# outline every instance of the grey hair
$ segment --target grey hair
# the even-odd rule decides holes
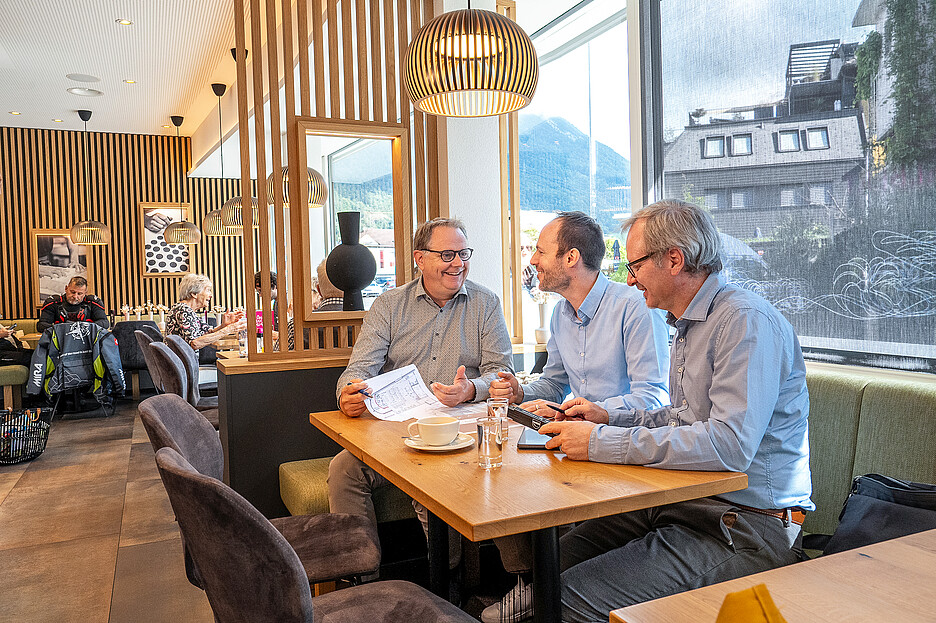
[[[440,227],[448,227],[460,230],[467,240],[467,233],[464,225],[461,220],[450,218],[443,218],[439,217],[426,222],[419,226],[414,235],[413,250],[423,250],[427,249],[434,230]]]
[[[180,300],[187,300],[193,298],[203,291],[206,287],[210,287],[212,283],[209,277],[200,274],[190,273],[183,277],[180,283],[178,293]]]
[[[709,214],[697,206],[683,201],[675,200],[662,200],[649,205],[640,210],[624,221],[622,231],[627,230],[638,221],[644,221],[643,242],[648,253],[659,253],[676,247],[683,253],[686,273],[703,272],[707,274],[719,272],[723,267],[721,256],[721,240],[714,221]]]

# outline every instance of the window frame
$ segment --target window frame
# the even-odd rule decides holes
[[[750,131],[746,133],[732,134],[731,137],[731,149],[729,155],[733,157],[738,156],[748,156],[753,155],[753,135]],[[746,137],[748,140],[747,144],[748,150],[744,152],[738,152],[735,148],[735,140],[740,137]]]
[[[802,151],[802,142],[800,138],[800,130],[798,129],[778,129],[777,134],[777,152],[782,153],[790,153]],[[782,140],[784,136],[795,136],[796,144],[796,148],[784,149]]]
[[[721,158],[726,157],[727,153],[726,146],[726,135],[718,135],[716,136],[708,136],[703,138],[702,143],[702,159],[708,159]],[[721,153],[717,155],[709,155],[708,150],[708,146],[711,144],[717,144],[719,141],[721,145]]]
[[[828,126],[817,126],[815,127],[809,127],[805,129],[806,140],[805,149],[810,151],[825,150],[831,149],[831,142],[828,129]],[[825,144],[814,148],[810,143],[810,133],[815,131],[820,131],[823,135],[825,139]]]

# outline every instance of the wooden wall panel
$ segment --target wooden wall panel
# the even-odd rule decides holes
[[[5,318],[36,317],[30,272],[30,236],[33,229],[69,229],[76,221],[92,216],[110,225],[112,237],[111,245],[91,248],[93,290],[103,298],[108,309],[118,309],[121,304],[140,305],[148,301],[169,305],[175,302],[179,276],[142,277],[140,202],[190,202],[193,223],[200,226],[205,214],[220,207],[231,196],[240,195],[240,181],[187,177],[184,173],[191,164],[190,139],[183,137],[88,132],[88,167],[90,183],[90,205],[85,202],[84,159],[81,132],[0,127],[0,313]],[[192,270],[206,274],[213,280],[216,303],[228,307],[243,305],[243,246],[240,237],[207,238],[191,248]]]

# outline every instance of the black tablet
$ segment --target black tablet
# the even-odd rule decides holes
[[[517,442],[517,448],[520,450],[542,450],[546,449],[545,444],[552,436],[541,434],[529,428],[524,428]],[[559,450],[556,448],[552,450]]]

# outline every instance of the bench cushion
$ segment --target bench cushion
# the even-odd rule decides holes
[[[25,366],[19,365],[8,365],[4,366],[0,366],[0,386],[24,385],[28,379],[28,370]]]
[[[281,498],[291,515],[317,514],[329,512],[327,481],[330,457],[325,457],[284,463],[279,466],[279,477]],[[375,492],[374,499],[375,512],[378,522],[384,522],[416,517],[410,498],[395,487],[384,487]]]
[[[805,532],[831,534],[838,523],[838,516],[850,489],[855,457],[855,450],[863,393],[870,379],[844,372],[810,369],[806,372],[810,404],[809,421],[810,462],[813,490],[812,499],[816,506],[816,512],[808,513],[804,526]]]
[[[917,482],[936,483],[936,453],[933,449],[933,441],[936,437],[936,384],[894,380],[872,380],[865,389],[861,407],[861,413],[856,448],[853,476],[875,473]]]

